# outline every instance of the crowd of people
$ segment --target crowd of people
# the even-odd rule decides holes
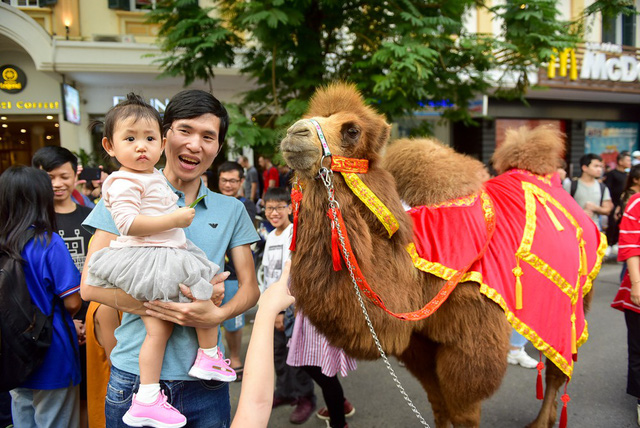
[[[102,144],[107,154],[119,162],[118,172],[100,171],[100,180],[79,181],[81,169],[73,152],[61,147],[44,147],[34,154],[31,167],[13,166],[0,176],[0,250],[25,261],[26,282],[34,304],[44,313],[54,313],[52,345],[43,363],[19,386],[0,396],[0,427],[10,426],[11,418],[20,427],[213,426],[251,427],[266,426],[272,408],[293,404],[290,421],[300,425],[315,414],[330,426],[343,428],[356,409],[345,397],[338,375],[345,376],[357,367],[356,361],[328,342],[296,307],[287,285],[292,232],[291,173],[287,166],[276,167],[268,154],[258,156],[259,172],[246,156],[220,164],[214,174],[211,168],[224,143],[229,117],[223,105],[211,93],[186,89],[172,98],[163,116],[134,93],[106,114]],[[607,235],[610,255],[625,261],[620,290],[612,306],[624,311],[629,334],[628,393],[638,397],[638,421],[640,425],[640,201],[640,160],[633,165],[630,152],[620,152],[615,167],[605,173],[601,156],[587,153],[580,160],[580,177],[568,179],[564,162],[557,168],[563,187]],[[251,245],[261,240],[255,229],[261,218],[269,225],[261,261],[264,268],[264,291],[260,297]],[[533,369],[538,363],[525,352],[526,339],[513,331],[507,362]],[[260,299],[246,359],[242,361],[242,337],[246,312]],[[228,382],[243,381],[238,409],[232,423]],[[320,387],[326,407],[317,410],[314,382]],[[163,169],[155,167],[164,151],[166,161]]]

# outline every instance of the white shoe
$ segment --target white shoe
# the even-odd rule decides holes
[[[538,363],[538,362],[527,354],[523,347],[518,350],[514,352],[515,351],[509,351],[507,358],[507,363],[514,365],[519,365],[525,368],[536,368]]]

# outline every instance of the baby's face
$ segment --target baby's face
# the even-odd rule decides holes
[[[122,166],[121,170],[139,173],[152,173],[155,165],[159,160],[163,150],[163,141],[161,136],[161,132],[156,121],[144,118],[136,120],[133,118],[128,118],[116,124],[114,131],[110,149],[106,147],[108,152],[111,156],[115,156]]]

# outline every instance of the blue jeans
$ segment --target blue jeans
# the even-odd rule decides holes
[[[80,409],[79,386],[49,390],[40,390],[24,388],[16,388],[10,391],[12,399],[12,415],[15,426],[19,428],[50,428],[61,427],[78,428],[80,421]]]
[[[213,381],[194,380],[190,381],[166,381],[161,380],[160,384],[169,402],[187,418],[187,425],[191,428],[227,428],[230,424],[230,412],[229,389],[228,383]],[[128,427],[121,419],[131,405],[133,392],[137,390],[139,383],[139,376],[112,367],[111,374],[107,390],[105,406],[106,426],[110,428],[121,427]]]

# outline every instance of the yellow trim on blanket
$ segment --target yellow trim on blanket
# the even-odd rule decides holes
[[[510,324],[548,358],[566,375],[571,378],[573,370],[573,361],[568,361],[558,352],[541,338],[539,337],[537,333],[519,320],[513,312],[509,310],[506,302],[499,292],[484,282],[483,276],[480,272],[474,271],[469,271],[463,277],[460,282],[477,282],[480,286],[480,293],[496,303],[502,308]],[[414,267],[422,271],[436,276],[444,280],[449,280],[457,271],[454,269],[436,262],[431,262],[419,256],[414,243],[410,243],[406,248],[412,260]],[[586,342],[588,338],[588,326],[585,319],[585,326],[577,345],[580,346]]]

